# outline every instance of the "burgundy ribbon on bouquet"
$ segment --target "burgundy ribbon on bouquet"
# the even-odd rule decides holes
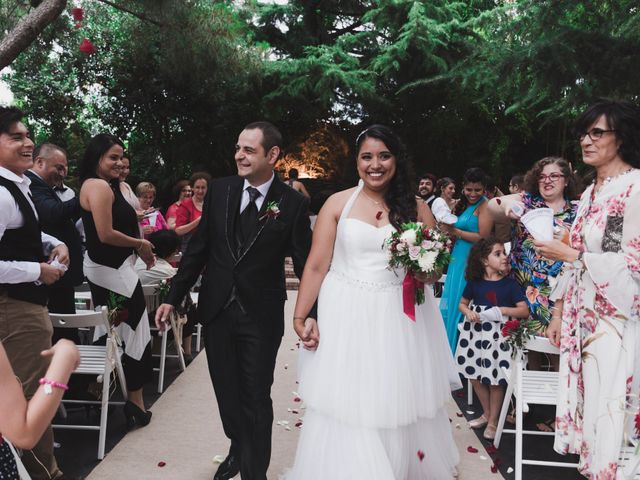
[[[416,289],[424,288],[424,283],[416,279],[412,274],[408,272],[403,281],[403,308],[404,312],[412,321],[416,322],[415,311],[415,302],[416,304],[415,295]]]

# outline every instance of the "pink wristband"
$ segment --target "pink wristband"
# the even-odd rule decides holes
[[[44,393],[47,395],[52,395],[52,388],[58,388],[66,391],[69,389],[68,385],[47,379],[43,377],[43,378],[39,379],[39,384],[44,386]]]

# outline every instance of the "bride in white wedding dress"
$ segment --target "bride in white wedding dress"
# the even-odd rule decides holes
[[[454,477],[459,457],[445,407],[452,389],[461,388],[446,337],[442,318],[430,288],[426,288],[426,302],[416,307],[416,322],[403,313],[402,290],[403,271],[389,271],[387,254],[383,247],[384,240],[404,222],[417,219],[432,226],[436,223],[424,202],[417,202],[411,190],[407,160],[402,153],[400,141],[386,126],[374,125],[365,130],[357,139],[359,186],[336,194],[328,199],[316,222],[312,248],[304,270],[294,314],[294,327],[307,351],[301,364],[299,390],[306,408],[294,466],[284,477],[288,480],[390,480],[445,479]],[[305,317],[318,298],[318,323]]]

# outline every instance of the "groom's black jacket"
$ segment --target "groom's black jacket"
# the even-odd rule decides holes
[[[244,181],[239,175],[215,180],[210,183],[204,203],[202,217],[196,233],[190,241],[181,261],[178,272],[172,280],[167,302],[177,306],[205,267],[203,281],[200,289],[198,305],[198,320],[204,324],[211,322],[226,305],[231,297],[233,287],[240,303],[250,317],[261,322],[270,322],[272,328],[283,332],[284,303],[287,297],[285,283],[284,260],[289,254],[292,258],[295,272],[300,279],[311,244],[311,236],[307,199],[275,177],[258,214],[259,219],[251,235],[243,243],[243,247],[239,253],[235,235]],[[277,218],[267,212],[269,202],[275,202],[280,210]],[[316,318],[315,306],[309,315]]]

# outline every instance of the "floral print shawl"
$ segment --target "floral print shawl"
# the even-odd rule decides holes
[[[618,463],[621,447],[631,438],[635,437],[633,418],[637,412],[640,381],[640,263],[640,170],[634,170],[606,182],[596,194],[592,185],[584,192],[570,236],[571,247],[584,252],[582,269],[566,264],[551,297],[564,299],[561,333],[559,384],[554,449],[560,453],[580,453],[579,471],[588,478],[598,480],[626,478]]]

